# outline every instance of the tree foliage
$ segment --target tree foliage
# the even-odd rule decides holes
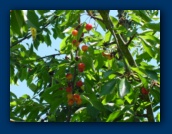
[[[12,10],[10,13],[10,85],[17,85],[18,81],[26,81],[27,85],[34,95],[30,97],[28,94],[18,97],[10,90],[10,119],[15,121],[36,122],[160,122],[160,107],[160,23],[159,16],[160,12],[157,10],[92,10],[27,10],[26,14],[21,10]],[[55,52],[50,55],[42,57],[36,53],[44,42],[49,47],[53,46],[52,38],[56,39],[61,39],[61,42],[56,49]],[[92,30],[87,30],[86,26],[91,19]],[[78,32],[77,37],[71,34],[75,28]],[[88,45],[88,50],[82,51],[82,45]],[[26,43],[28,39],[33,39]],[[86,19],[83,21],[84,15]],[[154,65],[151,61],[155,61]]]

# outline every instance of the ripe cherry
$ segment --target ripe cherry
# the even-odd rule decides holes
[[[78,105],[82,104],[82,100],[80,99],[76,101],[77,106]]]
[[[92,28],[92,24],[86,24],[86,26],[85,27],[87,31],[90,31]]]
[[[73,39],[72,44],[77,47],[80,45],[80,42],[76,40],[74,40]]]
[[[66,88],[66,92],[71,93],[72,91],[72,87],[67,86],[69,87]]]
[[[82,47],[82,51],[84,51],[84,52],[88,50],[88,46],[87,45],[83,45]]]
[[[74,100],[73,99],[69,99],[68,101],[68,105],[71,106],[74,104]]]
[[[72,33],[73,36],[77,36],[78,35],[78,31],[77,30],[73,30]]]
[[[141,93],[144,95],[147,95],[149,92],[146,88],[142,87],[141,89]]]
[[[75,94],[73,96],[74,101],[78,101],[80,98],[81,100],[80,95],[76,94]]]
[[[73,75],[69,73],[66,75],[67,80],[71,80],[73,77]]]
[[[81,72],[83,72],[85,68],[85,64],[83,63],[79,63],[78,66],[78,70]]]
[[[77,87],[81,87],[83,84],[83,82],[81,81],[77,81],[76,84]]]

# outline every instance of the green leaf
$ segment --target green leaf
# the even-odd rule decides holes
[[[13,10],[13,12],[11,14],[10,27],[11,25],[10,29],[12,29],[13,33],[16,34],[21,35],[23,31],[22,32],[22,27],[23,27],[25,23],[24,20],[23,12],[20,10]]]
[[[34,92],[36,91],[37,87],[35,84],[31,83],[28,85],[30,89]]]
[[[66,41],[67,43],[67,39],[70,37],[66,36],[68,37],[65,37],[62,41],[60,45],[60,51],[62,51],[63,52],[67,46]]]
[[[109,94],[113,91],[111,90],[114,90],[116,82],[116,79],[113,79],[109,81],[104,84],[101,89],[100,93],[101,97],[103,95]]]
[[[104,43],[105,42],[109,42],[111,39],[111,32],[109,31],[107,31],[105,35]]]
[[[103,104],[99,101],[101,100],[97,100],[96,96],[94,94],[90,94],[86,96],[84,95],[82,95],[82,98],[87,101],[94,107],[100,111],[104,111],[105,110]]]
[[[58,107],[60,105],[64,102],[64,98],[56,98],[53,102],[52,100],[50,111],[51,113],[55,112],[55,111]]]
[[[118,23],[118,21],[115,17],[111,16],[110,17],[110,18],[114,26],[116,26]]]
[[[10,98],[13,99],[17,99],[17,96],[13,93],[10,91]]]
[[[124,78],[120,80],[119,87],[119,91],[118,92],[120,97],[122,98],[127,94],[130,92],[130,85],[128,81]]]
[[[57,10],[56,15],[58,16],[62,15],[65,11],[66,10]]]
[[[13,107],[17,105],[17,102],[15,101],[11,102],[10,103],[10,107]]]
[[[146,69],[145,71],[147,76],[152,79],[154,80],[158,80],[158,77],[156,71],[148,70]]]
[[[157,122],[160,122],[160,112],[159,112],[156,117]]]
[[[39,108],[37,107],[35,108],[33,108],[29,114],[26,120],[28,122],[36,122],[36,117],[37,117],[39,112]]]
[[[51,46],[51,40],[49,35],[48,33],[45,37],[45,43],[48,45],[46,46]]]
[[[40,15],[44,15],[46,13],[50,12],[50,10],[37,10],[37,11]]]
[[[27,11],[27,15],[28,21],[27,19],[27,24],[29,27],[33,27],[37,29],[39,29],[39,22],[38,17],[35,12],[34,10],[29,10]]]
[[[92,57],[87,55],[88,54],[84,54],[82,57],[82,61],[85,65],[85,70],[90,69],[92,69],[93,65],[93,61]]]
[[[103,73],[103,78],[106,79],[110,76],[109,75],[113,74],[115,72],[113,70],[109,70]]]
[[[141,40],[144,50],[153,58],[155,57],[155,54],[152,49],[152,46],[149,45],[148,42],[147,42],[141,38],[142,42]]]
[[[57,84],[55,85],[54,85],[48,88],[46,88],[41,96],[44,97],[45,97],[51,93],[49,92],[53,92],[51,91],[58,89],[59,86]]]
[[[148,22],[153,21],[151,19],[147,14],[145,10],[139,10],[139,16],[141,16],[141,18],[146,22]]]
[[[139,37],[151,43],[150,44],[153,48],[154,46],[155,45],[160,43],[160,39],[159,39],[156,37],[152,35],[148,34],[144,35],[140,35]]]
[[[158,32],[159,31],[160,33],[160,23],[147,23],[143,25],[142,28],[152,29],[153,31]]]
[[[83,32],[85,26],[84,25],[83,23],[82,25],[79,29],[77,37],[77,40],[79,40]]]
[[[30,99],[30,96],[27,94],[25,94],[21,96],[22,98],[26,99]]]
[[[146,77],[145,72],[143,69],[134,67],[131,67],[131,69],[143,77]]]
[[[106,30],[105,24],[101,21],[97,19],[96,21],[101,27],[105,32]]]
[[[104,62],[102,62],[102,56],[103,55],[99,54],[94,58],[95,60],[95,65],[94,65],[97,70],[99,70],[104,64]]]
[[[119,110],[117,111],[115,111],[109,115],[108,120],[107,118],[106,122],[112,122],[123,113]]]
[[[155,102],[160,102],[160,91],[152,89],[153,90],[150,90],[151,95],[153,95]]]

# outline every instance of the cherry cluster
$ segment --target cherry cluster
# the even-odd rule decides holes
[[[66,88],[68,103],[69,106],[73,106],[75,104],[80,105],[82,102],[82,100],[79,94],[74,93],[74,90],[72,90],[76,87],[80,88],[84,85],[83,84],[82,80],[78,80],[76,83],[74,82],[75,76],[73,76],[77,74],[68,73],[67,75],[66,73],[66,78],[68,82],[68,86]],[[78,34],[78,30],[76,29],[75,28],[72,32],[72,34],[74,38],[74,40],[72,42],[73,45],[78,48],[80,44],[80,41],[75,38]],[[77,71],[81,73],[85,70],[85,64],[83,62],[79,62],[76,67]],[[89,31],[92,29],[92,25],[90,24],[86,24],[85,28],[88,32]],[[84,45],[81,47],[82,51],[86,52],[88,50],[88,46],[86,45]],[[76,62],[77,61],[80,59],[77,55],[75,58]],[[82,33],[81,37],[85,36],[84,35],[84,33]]]

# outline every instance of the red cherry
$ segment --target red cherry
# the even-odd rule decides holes
[[[149,92],[148,90],[143,87],[141,88],[141,92],[143,95],[147,95]]]
[[[78,66],[78,70],[81,72],[83,72],[85,68],[85,64],[83,63],[79,63]]]
[[[71,93],[72,91],[72,87],[67,87],[66,90],[66,92]]]
[[[73,99],[69,99],[68,101],[68,105],[71,106],[74,104],[74,100]]]
[[[73,36],[77,36],[78,35],[78,31],[77,30],[73,30],[72,33]]]
[[[76,40],[74,40],[73,39],[72,44],[77,47],[80,45],[80,42]]]
[[[73,97],[74,101],[78,101],[80,99],[80,95],[76,94],[74,94]]]
[[[76,81],[76,86],[80,87],[84,84],[83,83],[82,81],[78,81],[77,83]]]
[[[88,50],[88,46],[87,45],[83,45],[82,47],[82,51],[84,51],[84,52]]]
[[[92,28],[92,24],[86,24],[86,26],[85,27],[87,31],[90,31]]]

